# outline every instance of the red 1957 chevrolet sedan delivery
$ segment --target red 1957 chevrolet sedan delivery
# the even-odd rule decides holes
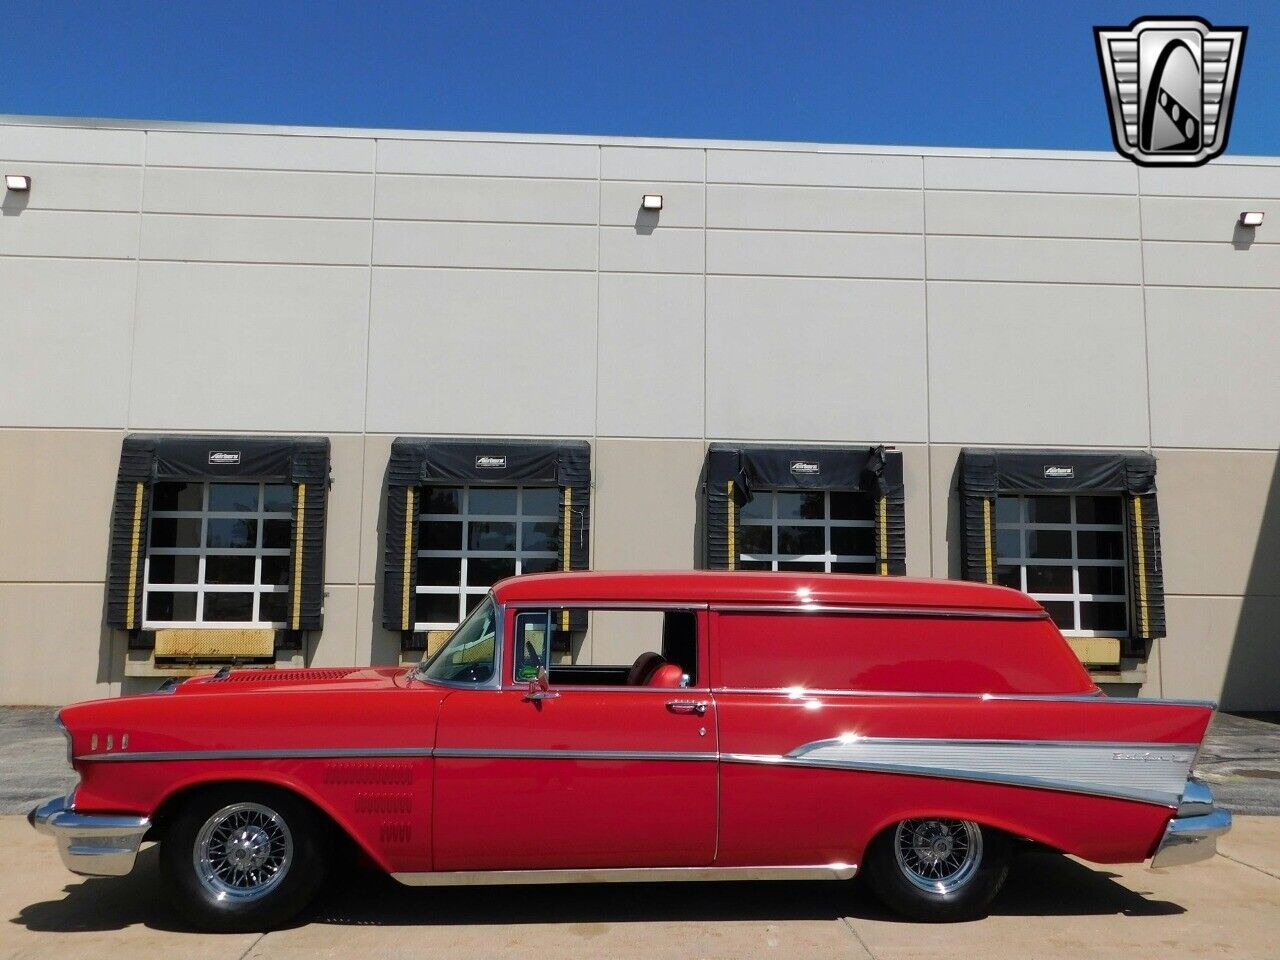
[[[1231,818],[1189,774],[1214,706],[1210,703],[1109,699],[1100,693],[1038,603],[1013,590],[958,582],[848,576],[738,573],[574,573],[523,577],[499,583],[441,647],[416,667],[226,671],[165,686],[161,693],[67,706],[61,713],[79,786],[31,812],[33,826],[54,836],[65,865],[86,876],[128,874],[143,840],[160,841],[160,864],[177,907],[193,922],[208,929],[261,929],[280,924],[302,909],[322,881],[325,863],[344,845],[406,885],[757,879],[847,879],[860,871],[887,905],[916,919],[949,920],[981,915],[1002,884],[1013,844],[1028,840],[1096,862],[1187,863],[1211,856]]]

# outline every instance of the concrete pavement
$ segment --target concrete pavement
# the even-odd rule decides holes
[[[886,913],[858,883],[749,883],[409,889],[377,874],[360,873],[331,884],[311,913],[293,928],[264,935],[219,936],[186,932],[163,900],[154,847],[144,852],[133,875],[118,879],[82,879],[64,871],[49,839],[32,831],[20,816],[0,817],[0,913],[0,960],[37,957],[214,960],[283,960],[287,958],[510,958],[709,958],[812,957],[872,960],[925,957],[1037,958],[1110,958],[1168,960],[1213,958],[1256,960],[1280,957],[1280,817],[1241,817],[1214,860],[1157,874],[1141,866],[1094,867],[1048,853],[1025,853],[1014,864],[1008,884],[986,920],[939,926],[908,923]]]

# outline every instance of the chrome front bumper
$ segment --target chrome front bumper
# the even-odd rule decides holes
[[[1212,794],[1207,786],[1197,780],[1188,780],[1178,811],[1168,824],[1151,862],[1152,869],[1189,864],[1211,858],[1216,852],[1216,839],[1230,830],[1232,818],[1228,811],[1214,807]]]
[[[28,821],[38,831],[54,837],[63,863],[72,872],[88,876],[124,876],[132,870],[142,841],[150,826],[149,818],[130,815],[110,814],[94,815],[75,813],[72,802],[73,795],[47,800],[29,812]]]

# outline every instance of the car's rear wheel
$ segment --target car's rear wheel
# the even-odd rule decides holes
[[[219,932],[268,930],[286,923],[309,903],[324,877],[323,843],[318,819],[306,805],[285,791],[265,787],[227,786],[199,792],[183,805],[167,829],[161,847],[161,867],[174,907],[196,927]]]
[[[865,871],[877,896],[891,909],[913,919],[936,922],[973,919],[983,916],[1007,876],[1009,856],[1008,838],[1004,834],[971,821],[948,818],[919,818],[902,821],[881,832],[868,847],[865,859]]]

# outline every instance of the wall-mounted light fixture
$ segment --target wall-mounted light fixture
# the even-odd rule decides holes
[[[663,207],[663,196],[659,194],[647,194],[642,196],[642,210],[660,211]]]
[[[1239,224],[1245,227],[1257,227],[1262,224],[1264,217],[1264,212],[1260,211],[1247,211],[1241,213],[1239,217]]]
[[[5,184],[7,189],[11,191],[20,192],[29,191],[31,186],[31,176],[7,174],[5,177]]]

